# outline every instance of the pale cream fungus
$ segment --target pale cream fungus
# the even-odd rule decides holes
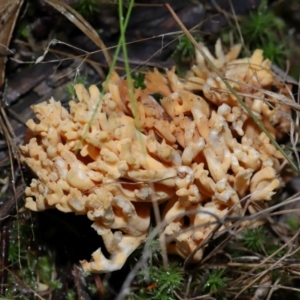
[[[150,212],[153,202],[166,203],[162,212],[162,219],[167,222],[163,234],[171,239],[167,246],[167,251],[185,258],[209,235],[216,225],[214,214],[220,218],[226,215],[240,215],[245,214],[243,197],[250,195],[250,201],[269,201],[281,184],[279,170],[284,159],[266,136],[262,133],[219,77],[209,68],[201,54],[196,52],[196,64],[189,70],[186,80],[180,80],[172,68],[165,76],[158,71],[148,72],[145,79],[146,90],[134,89],[135,103],[131,103],[126,82],[115,73],[107,83],[107,88],[103,97],[95,85],[90,86],[88,92],[82,84],[74,86],[78,100],[70,100],[70,113],[55,99],[31,106],[39,122],[30,120],[26,123],[35,136],[27,145],[21,146],[22,159],[37,176],[26,189],[26,207],[34,211],[56,208],[61,211],[85,215],[93,222],[92,226],[102,238],[107,251],[112,255],[106,259],[99,248],[93,253],[91,262],[80,261],[84,269],[93,272],[110,272],[121,268],[130,254],[146,240],[150,225]],[[237,59],[241,46],[236,45],[225,55],[218,40],[216,47],[216,59],[203,44],[199,44],[250,108],[275,138],[279,127],[281,133],[289,131],[289,124],[280,112],[282,105],[269,106],[274,97],[262,93],[263,89],[268,90],[274,85],[283,93],[288,94],[283,85],[275,81],[270,61],[265,59],[261,50],[256,50],[250,58]],[[194,254],[193,261],[200,261],[204,252],[202,248]],[[164,96],[159,105],[150,94],[160,93]],[[187,215],[190,225],[184,223],[184,214],[190,211],[195,212]],[[255,206],[249,204],[248,213],[255,213]]]

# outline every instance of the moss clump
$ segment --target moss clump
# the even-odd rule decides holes
[[[247,51],[252,51],[258,48],[264,50],[264,56],[270,59],[272,62],[282,68],[289,53],[287,43],[285,37],[287,33],[287,27],[284,21],[278,16],[274,12],[268,5],[267,1],[263,0],[258,7],[247,16],[241,17],[239,24],[242,37]],[[229,29],[229,31],[233,33],[234,41],[237,42],[241,41],[240,33],[236,26]],[[223,38],[229,42],[229,38],[228,29],[223,32]],[[244,53],[245,56],[248,53]]]

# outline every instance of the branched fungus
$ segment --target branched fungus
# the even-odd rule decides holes
[[[107,83],[105,92],[102,96],[96,86],[91,86],[88,91],[81,85],[74,86],[79,101],[70,101],[70,113],[53,99],[33,106],[38,122],[30,120],[26,123],[35,136],[27,145],[21,146],[22,159],[37,176],[26,189],[26,207],[35,211],[55,208],[63,212],[72,212],[86,215],[93,222],[92,226],[102,238],[110,257],[105,257],[99,248],[93,253],[91,263],[85,260],[81,262],[84,269],[93,272],[107,272],[120,269],[130,254],[146,239],[150,224],[150,213],[153,201],[162,204],[162,218],[166,223],[163,233],[168,239],[167,249],[169,253],[176,253],[185,259],[194,251],[193,261],[199,261],[202,257],[204,249],[197,249],[198,245],[211,234],[220,219],[227,215],[241,215],[246,213],[245,204],[241,199],[249,194],[249,203],[269,201],[281,183],[279,171],[283,158],[280,153],[244,110],[219,77],[209,68],[201,54],[197,52],[197,64],[193,66],[186,80],[179,80],[173,68],[165,76],[156,70],[145,75],[146,90],[134,89],[134,103],[131,103],[126,81],[114,74]],[[264,94],[263,90],[284,90],[284,86],[276,81],[268,60],[264,60],[262,51],[256,50],[250,58],[237,59],[241,46],[236,44],[227,54],[223,53],[220,41],[217,41],[215,59],[204,45],[200,45],[236,91],[274,137],[289,129],[289,122],[283,122],[282,109],[286,115],[291,113],[280,103],[274,103],[274,94]],[[161,93],[164,97],[159,105],[150,94]],[[248,205],[249,213],[253,213],[253,205]]]

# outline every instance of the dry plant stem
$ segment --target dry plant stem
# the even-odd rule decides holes
[[[11,218],[8,218],[1,222],[1,244],[0,249],[1,253],[0,264],[0,295],[5,296],[5,295],[7,280],[8,255],[9,241],[9,230],[11,222]]]
[[[171,44],[175,41],[179,41],[179,39],[185,34],[181,34],[181,35],[167,43],[162,45],[160,49],[153,53],[147,60],[141,61],[140,61],[129,59],[128,60],[129,63],[138,64],[136,68],[132,70],[132,72],[142,66],[145,65],[152,67],[155,67],[159,69],[164,69],[162,65],[160,64],[152,63],[148,61],[150,60],[158,54],[165,48]],[[156,36],[154,36],[150,38],[139,39],[137,42],[140,42],[155,38],[162,38],[162,40],[165,36],[179,34],[182,32],[180,31],[176,31],[174,32],[170,32],[166,33]],[[190,29],[190,32],[192,32],[202,25],[204,22],[217,16],[217,13],[216,15],[212,15],[211,17],[204,20],[203,20]],[[118,58],[118,61],[123,62],[125,62],[125,60],[121,58]],[[126,44],[131,44],[136,42],[134,42],[130,42]]]
[[[67,4],[66,3],[62,1],[52,0],[45,0],[45,2],[52,6],[59,11],[75,25],[85,34],[101,49],[102,49],[106,60],[109,66],[111,63],[111,56],[108,51],[105,45],[100,37],[91,25],[77,12]]]
[[[212,4],[213,4],[215,9],[221,14],[225,17],[227,22],[230,26],[231,28],[232,24],[231,20],[233,17],[229,12],[224,9],[221,8],[220,5],[219,6],[215,0],[211,0]],[[231,4],[231,1],[230,2]]]
[[[273,232],[277,235],[279,239],[285,243],[288,243],[289,240],[288,237],[284,236],[282,236],[276,227],[277,223],[277,222],[273,220],[273,214],[270,214],[267,219]],[[298,210],[293,210],[290,212],[295,212]],[[282,211],[282,214],[284,214],[287,212]]]
[[[234,7],[231,0],[229,1],[232,12],[234,19],[236,27],[237,28],[240,40],[245,51],[247,56],[249,56],[249,51],[245,45],[243,36],[241,30],[241,29],[239,25],[237,16],[235,12]]]
[[[0,244],[1,253],[0,276],[1,280],[0,284],[1,286],[1,290],[0,294],[5,296],[5,287],[7,279],[8,256],[9,242],[9,234],[11,222],[11,218],[10,216],[3,220],[0,225],[1,227],[1,246]],[[18,261],[20,269],[22,269],[21,262],[21,254],[20,256],[21,248],[19,232],[19,225],[17,225],[18,237]]]
[[[85,280],[82,273],[82,269],[79,267],[75,265],[74,266],[72,272],[73,278],[74,276],[74,281],[78,298],[78,299],[83,300],[89,300],[91,299],[87,292],[85,291],[86,285]]]
[[[200,264],[198,264],[198,267],[203,266],[204,263],[215,255],[219,252],[225,247],[232,237],[233,236],[230,236],[226,237],[224,241],[223,241],[206,256],[202,259]],[[225,230],[224,233],[226,232]]]
[[[277,289],[284,289],[293,291],[300,292],[300,289],[299,288],[295,288],[279,285],[277,285]]]
[[[82,138],[80,142],[81,146],[82,145],[86,135],[91,126],[92,123],[101,106],[102,100],[103,94],[104,96],[104,91],[106,90],[108,81],[109,81],[114,70],[115,65],[122,45],[122,34],[121,37],[116,48],[112,62],[111,62],[109,71],[105,82],[102,90],[100,93],[99,99],[97,102],[96,106],[88,124],[88,125],[85,130]],[[124,20],[124,24],[121,20],[120,24],[121,28],[125,33],[127,27],[132,8],[132,2],[131,0],[131,4],[128,9],[126,17]]]
[[[106,76],[104,72],[101,67],[107,67],[107,65],[98,63],[91,60],[86,59],[92,53],[89,53],[83,50],[73,46],[67,43],[54,39],[52,39],[48,44],[48,45],[42,56],[38,57],[34,63],[35,64],[42,63],[42,62],[45,58],[45,57],[48,52],[52,53],[61,54],[70,58],[68,58],[57,60],[56,59],[47,61],[43,63],[52,63],[56,62],[60,64],[61,64],[62,61],[68,60],[72,60],[75,58],[82,58],[81,61],[76,70],[79,70],[80,66],[85,62],[90,64],[93,69],[97,72],[100,77],[100,78],[105,79]],[[56,45],[57,44],[62,44],[67,46],[78,51],[84,52],[86,54],[78,55],[73,55],[65,52],[52,49],[50,49],[51,44],[52,45]],[[24,62],[19,60],[15,60],[16,62],[21,63],[33,63],[31,62]],[[20,41],[20,44],[30,46],[30,44]]]
[[[299,137],[299,131],[300,130],[296,130],[294,142],[293,142],[292,138],[291,140],[294,152],[295,152],[297,161],[298,162],[298,166],[300,166],[300,161],[299,154],[297,150],[297,144]],[[299,128],[299,121],[300,123],[299,117],[299,113],[300,112],[296,111],[296,115],[295,126],[297,129]],[[300,78],[299,80],[298,87],[298,91],[297,102],[299,105],[300,99]],[[292,92],[290,90],[290,94],[293,96]]]
[[[207,269],[201,279],[195,292],[194,293],[194,297],[197,297],[197,294],[200,294],[203,288],[209,277],[209,270]]]
[[[40,300],[47,300],[41,296],[29,286],[15,274],[11,271],[9,269],[5,269],[8,271],[18,284],[20,288],[21,289],[29,291],[37,298]]]
[[[173,292],[174,294],[177,298],[177,299],[181,300],[185,300],[184,299],[180,297],[176,291]]]
[[[250,287],[256,282],[259,280],[278,265],[279,264],[283,261],[286,255],[284,256],[278,260],[267,269],[261,272],[262,273],[258,276],[241,290],[235,297],[234,299],[238,299],[238,298],[244,291]],[[236,283],[241,282],[245,277],[249,276],[249,274],[253,273],[255,270],[263,265],[269,260],[282,250],[287,246],[287,243],[286,243],[278,249],[271,255],[262,261],[260,265],[252,269],[241,277],[239,279]],[[292,242],[299,236],[300,230],[298,230],[298,232],[291,238],[289,242],[291,243]]]
[[[1,221],[9,217],[10,217],[10,211],[14,208],[12,207],[16,206],[23,197],[25,192],[25,184],[22,184],[18,186],[16,190],[17,194],[16,200],[12,197],[7,198],[7,201],[1,205],[0,210],[0,221]]]
[[[121,288],[121,292],[118,295],[115,300],[123,300],[126,295],[130,292],[130,287],[131,283],[139,270],[147,265],[147,261],[152,254],[150,244],[155,238],[163,229],[168,223],[175,219],[184,217],[185,216],[192,215],[198,212],[198,210],[192,210],[182,213],[176,215],[170,220],[169,218],[168,222],[164,220],[153,229],[150,233],[144,246],[143,254],[142,256],[129,273],[126,278]],[[209,215],[213,215],[223,226],[226,220],[222,220],[217,216],[207,211],[205,212],[201,212]],[[194,227],[199,228],[205,226],[212,223],[216,224],[219,222],[208,222]],[[170,242],[174,236],[178,235],[178,233],[171,236],[166,239],[166,243]],[[183,230],[181,233],[185,232],[187,230]]]
[[[256,290],[252,299],[252,300],[256,300],[265,299],[272,285],[272,278],[271,274],[266,274],[262,279],[259,286]]]
[[[159,233],[159,241],[162,253],[162,258],[164,267],[167,268],[168,264],[168,258],[166,246],[166,240],[165,235],[162,227],[162,229]],[[160,224],[161,222],[160,213],[159,208],[157,202],[153,202],[153,206],[155,218],[157,223]]]
[[[17,121],[25,126],[26,126],[26,122],[21,115],[15,112],[12,108],[8,107],[6,107],[6,111],[8,115],[9,115]]]
[[[209,225],[210,225],[213,223],[215,223],[216,226],[214,228],[206,238],[193,250],[185,260],[184,265],[185,268],[190,265],[193,258],[196,252],[208,244],[213,238],[215,234],[220,228],[223,224],[223,222],[216,222],[209,222],[200,226],[195,227],[195,229],[198,227],[203,227]],[[201,265],[202,262],[200,260],[200,263],[198,264],[198,268],[200,264]],[[190,228],[189,227],[186,231],[190,230]],[[224,230],[223,233],[227,231],[225,230]],[[180,232],[184,232],[184,230],[183,230]],[[222,221],[220,219],[218,221]],[[213,217],[218,217],[216,216],[215,216]],[[173,237],[173,236],[174,235],[170,236]],[[215,219],[217,220],[217,218]]]
[[[17,193],[15,185],[16,181],[15,177],[14,158],[17,158],[18,165],[20,166],[19,156],[19,152],[14,140],[14,134],[9,132],[9,129],[11,129],[11,127],[9,123],[4,110],[2,106],[2,102],[0,102],[0,127],[1,129],[8,147],[8,151],[10,164],[11,168],[11,178],[13,193],[13,199],[15,204],[16,210],[18,213]],[[21,248],[20,244],[20,240],[18,237],[18,242],[19,256],[18,260],[20,269],[22,269],[21,262],[20,254]],[[17,226],[18,236],[19,234],[19,225],[17,222]],[[1,242],[3,242],[2,239]]]
[[[7,55],[14,53],[8,48],[10,43],[11,38],[19,12],[23,3],[23,0],[1,0],[0,7],[0,52],[1,56],[0,57],[0,87],[4,86],[5,80],[5,67],[7,59]]]
[[[225,265],[218,265],[214,267],[219,268],[224,268],[228,267],[237,268],[241,267],[246,268],[257,268],[261,267],[261,262],[259,263],[242,263],[234,262],[230,262]],[[287,265],[287,263],[280,263],[279,265],[278,263],[278,268],[285,268],[288,266],[293,266],[293,264]],[[264,266],[272,267],[275,261],[275,260],[269,263],[264,264]],[[206,266],[205,264],[204,266]]]
[[[203,265],[203,263],[213,256],[215,253],[216,252],[225,245],[227,240],[231,238],[229,237],[224,241],[212,252],[202,260],[198,267]],[[216,238],[220,237],[223,234],[229,230],[232,231],[234,229],[230,230],[230,228],[236,227],[236,228],[240,225],[238,224],[242,222],[247,219],[243,218],[243,219],[235,220],[235,223],[229,227],[218,233],[217,232]],[[260,211],[255,215],[251,216],[251,218],[247,218],[248,221],[253,220],[254,222],[258,220],[260,214],[263,213],[264,213],[264,211]],[[287,244],[283,245],[283,249],[288,244],[290,243],[290,240],[285,240],[283,241]],[[279,249],[278,251],[276,251],[274,255],[276,255],[276,253],[280,251]],[[203,244],[199,246],[204,246],[204,244]],[[275,214],[279,214],[279,213],[273,213]],[[207,241],[202,241],[205,242],[209,242]],[[293,199],[291,200],[295,200],[297,199]],[[237,230],[241,230],[241,228]],[[235,232],[237,231],[235,230],[233,231]],[[281,215],[282,212],[280,212]],[[263,216],[260,217],[263,218]],[[229,220],[229,218],[226,219]]]
[[[9,122],[5,111],[3,107],[1,101],[0,106],[0,128],[1,128],[7,144],[8,145],[8,149],[9,157],[11,168],[11,175],[13,186],[13,190],[15,198],[16,200],[17,194],[15,186],[16,180],[15,175],[14,164],[14,158],[17,159],[18,166],[21,170],[20,155],[19,149],[17,146],[15,141],[17,140],[17,139],[11,126]],[[25,182],[25,181],[22,174],[22,181]]]
[[[299,172],[299,170],[290,157],[284,152],[280,146],[273,137],[265,128],[263,125],[257,118],[252,111],[244,102],[239,96],[236,92],[231,86],[221,73],[215,66],[209,58],[203,51],[201,48],[187,29],[178,17],[177,15],[168,3],[167,2],[166,6],[175,20],[195,47],[201,54],[205,59],[213,71],[219,76],[226,86],[230,91],[237,99],[241,105],[247,112],[253,120],[256,125],[263,131],[274,145],[282,154],[285,158],[289,162],[291,166],[295,171]]]
[[[94,279],[95,283],[100,299],[104,299],[104,290],[103,286],[102,281],[99,274],[94,274]]]
[[[158,234],[158,233],[162,231],[164,227],[168,224],[164,221],[162,222],[156,226],[149,235],[143,249],[143,254],[142,256],[129,273],[126,278],[120,290],[121,291],[114,300],[123,300],[128,293],[130,293],[130,287],[131,283],[139,270],[147,265],[147,261],[150,257],[152,254],[150,245],[151,241],[153,241]],[[185,213],[180,215],[182,215],[182,216],[186,215]]]
[[[207,300],[217,300],[217,299],[208,294],[206,294],[204,295],[191,298],[187,298],[190,300],[198,300],[202,299]]]
[[[119,46],[113,46],[98,50],[97,50],[80,55],[74,55],[61,51],[53,49],[49,49],[48,47],[43,56],[43,58],[48,51],[52,53],[61,54],[70,58],[65,58],[58,60],[54,59],[46,62],[60,62],[71,59],[78,58],[84,59],[84,61],[94,66],[107,67],[107,65],[91,60],[87,58],[90,55],[98,53],[106,50],[107,51],[117,48],[117,50]],[[148,59],[143,61],[139,60],[129,59],[127,61],[132,64],[137,64],[138,66],[131,71],[131,73],[140,67],[146,65],[151,67],[155,67],[159,69],[164,69],[162,65],[152,62],[148,61],[162,51],[161,50],[165,48],[181,37],[177,37],[166,44],[162,45],[161,49],[158,50],[151,55]],[[134,41],[127,42],[126,45],[142,42],[154,39],[161,38],[163,39],[165,36],[174,35],[181,33],[181,31],[173,31],[175,32],[170,32],[159,35],[141,39]],[[216,16],[217,14],[200,22],[191,29],[191,33],[198,27],[202,25],[205,21]],[[32,61],[26,62],[11,58],[11,60],[24,64],[29,64],[36,63],[36,61]],[[28,43],[17,39],[13,41],[16,43],[27,46],[32,46]],[[83,50],[70,45],[69,44],[60,42],[60,43],[64,44],[77,50],[85,52]],[[125,63],[125,59],[121,57],[117,57],[117,61]],[[114,69],[121,70],[125,71],[125,67],[115,66]],[[100,73],[98,69],[99,76],[104,77]],[[165,6],[164,4],[156,6]],[[119,50],[115,52],[119,54]]]
[[[299,99],[298,98],[298,102],[292,100],[284,95],[279,94],[268,90],[247,84],[248,83],[239,82],[230,78],[223,78],[230,82],[236,83],[245,87],[251,88],[257,91],[276,99],[277,100],[269,99],[268,98],[268,102],[272,103],[276,103],[286,105],[292,108],[297,111],[300,111]],[[260,98],[251,94],[247,94],[239,92],[235,92],[240,96],[254,98],[262,101],[266,100],[264,98]],[[211,89],[220,92],[229,94],[228,90],[223,90],[225,89],[211,87]],[[187,82],[189,82],[198,84],[200,84],[192,80],[187,80]],[[288,87],[287,89],[290,93],[292,99],[294,98],[292,93]],[[300,91],[300,87],[299,85],[298,94]]]
[[[53,53],[62,54],[69,57],[70,58],[54,59],[47,61],[48,62],[59,62],[67,60],[70,60],[74,58],[84,58],[88,56],[89,55],[96,54],[101,52],[104,50],[96,50],[91,52],[87,52],[83,50],[73,46],[66,43],[62,43],[76,50],[79,50],[86,53],[86,54],[77,55],[73,55],[69,53],[64,52],[57,50],[52,49],[48,49],[48,51]],[[151,40],[157,38],[162,38],[166,35],[169,35],[167,34],[161,34],[163,35],[153,36],[154,37],[140,39],[136,41],[127,42],[126,45],[128,45],[146,41]],[[129,62],[140,64],[142,65],[150,59],[155,55],[161,51],[161,49],[157,51],[156,51],[154,55],[151,56],[148,60],[144,61],[140,61],[130,60],[129,58]],[[26,62],[13,58],[10,59],[21,64],[31,64],[36,62],[34,61],[26,61]],[[13,41],[17,44],[19,44],[24,45],[29,47],[32,46],[28,43],[24,41],[17,39]],[[85,59],[85,61],[88,61],[96,64],[103,67],[107,67],[108,66],[91,60]],[[116,46],[111,46],[106,48],[106,50],[118,49],[118,45]],[[121,62],[125,62],[123,58],[118,57],[116,60]],[[151,66],[156,66],[161,68],[161,65],[155,64],[148,64]],[[164,45],[163,48],[164,48],[170,44],[171,42],[169,43]],[[116,67],[114,68],[119,68],[122,70],[126,69],[124,68],[120,67]],[[176,32],[172,32],[172,35],[178,33]]]
[[[62,51],[48,48],[48,52],[65,56],[68,58],[63,58],[59,60],[55,59],[43,62],[46,63],[52,63],[57,62],[57,63],[70,60],[79,59],[89,64],[94,68],[95,68],[101,78],[103,74],[99,71],[103,72],[100,67],[107,67],[107,65],[87,58],[89,56],[93,54],[101,52],[103,50],[98,50],[94,51],[84,54],[76,55]],[[161,51],[157,51],[150,57],[145,61],[139,61],[132,59],[128,59],[129,63],[133,64],[137,64],[138,66],[134,68],[131,72],[133,72],[143,65],[146,65],[150,67],[163,68],[160,64],[148,62],[150,59]],[[37,63],[34,61],[23,61],[12,58],[10,59],[20,64],[28,64]],[[15,43],[26,46],[30,46],[30,44],[26,42],[19,40],[14,40]],[[126,67],[116,66],[115,65],[114,70],[124,71]],[[157,37],[148,38],[139,40],[139,42],[152,39]],[[119,57],[117,61],[124,63],[124,59]],[[108,50],[116,48],[118,46],[107,47]],[[171,42],[164,45],[164,47],[168,46]],[[126,45],[134,43],[133,42],[129,42]],[[145,71],[140,71],[141,73],[145,73]],[[67,44],[65,45],[72,46]]]
[[[273,103],[283,104],[288,106],[296,110],[296,111],[300,111],[300,105],[294,101],[283,95],[280,95],[271,91],[266,90],[262,88],[256,87],[250,85],[245,83],[241,83],[232,79],[225,79],[231,82],[239,84],[249,88],[251,88],[262,93],[271,97],[276,98],[276,100],[268,99],[268,102]],[[235,92],[240,96],[244,96],[262,100],[263,101],[266,99],[254,96],[250,94],[241,93],[239,92]],[[212,90],[216,90],[220,92],[227,93],[229,92],[227,90],[212,88]]]
[[[193,277],[190,273],[188,276],[187,285],[184,297],[187,298],[190,293],[190,286],[193,279]]]
[[[16,140],[16,137],[12,128],[10,124],[6,115],[6,113],[1,102],[1,106],[0,110],[1,116],[3,120],[3,123],[7,131],[7,133],[10,138],[9,142],[10,142],[10,145],[14,145],[11,142],[12,141]],[[15,145],[13,148],[18,151],[17,147]],[[3,131],[3,128],[2,129]]]
[[[289,209],[283,210],[276,212],[275,212],[269,215],[272,216],[281,215],[285,214],[289,214],[294,213],[292,212],[298,213],[300,212],[300,208],[296,208],[298,209]]]
[[[202,248],[210,242],[214,237],[216,235],[215,239],[216,238],[220,237],[222,235],[227,232],[232,236],[234,236],[236,232],[230,229],[231,227],[235,227],[236,223],[230,226],[226,226],[226,218],[229,214],[231,210],[229,210],[227,214],[221,219],[220,219],[216,216],[212,214],[210,214],[216,218],[216,222],[210,222],[209,224],[215,223],[216,225],[212,232],[208,235],[206,239],[201,242],[191,253],[186,259],[184,265],[185,267],[190,264],[190,262],[197,251]],[[228,237],[209,254],[198,263],[195,268],[196,269],[203,265],[206,261],[226,245],[227,241],[231,238],[229,237]],[[221,226],[224,226],[224,230],[218,232]],[[241,203],[249,197],[245,197],[240,201]],[[201,226],[206,225],[208,224],[204,224],[199,227],[203,227]],[[236,205],[231,208],[232,210]],[[184,232],[186,230],[184,230],[180,232]],[[186,231],[190,230],[191,229],[187,229]]]
[[[227,217],[225,221],[233,222],[234,224],[228,227],[229,228],[235,227],[236,226],[240,226],[242,222],[247,221],[254,221],[254,222],[265,218],[270,215],[281,214],[281,212],[272,213],[272,211],[276,210],[285,205],[288,204],[296,202],[300,200],[300,193],[295,194],[297,195],[291,197],[283,202],[282,202],[271,207],[269,207],[252,215],[246,216],[242,218],[238,217]]]

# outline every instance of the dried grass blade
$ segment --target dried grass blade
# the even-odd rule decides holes
[[[54,0],[45,0],[46,4],[47,3],[63,14],[64,16],[76,26],[87,36],[102,50],[106,60],[109,66],[111,63],[111,56],[104,43],[98,34],[90,24],[75,10],[67,4],[65,2]]]
[[[17,18],[21,7],[23,3],[23,0],[13,0],[15,1],[7,0],[2,0],[0,8],[0,88],[4,84],[5,76],[5,66],[7,59],[7,55],[12,54],[8,47],[10,42],[12,33],[14,29]]]

